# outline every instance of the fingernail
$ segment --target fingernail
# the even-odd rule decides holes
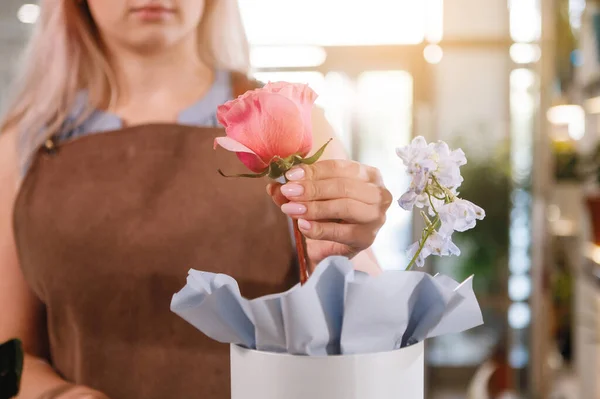
[[[304,193],[304,189],[302,185],[296,184],[286,184],[281,187],[281,191],[284,196],[289,197],[299,196],[303,194]]]
[[[294,168],[287,172],[286,175],[287,179],[293,181],[301,180],[305,175],[305,173],[303,169],[298,167],[299,168]]]
[[[266,187],[267,194],[270,196],[272,196],[272,184],[268,184]]]
[[[286,203],[281,206],[281,210],[285,213],[289,215],[300,215],[305,213],[306,211],[306,206],[302,205],[303,204],[291,203]]]
[[[310,230],[311,226],[310,222],[307,221],[303,219],[298,219],[298,225],[299,229],[304,230]]]

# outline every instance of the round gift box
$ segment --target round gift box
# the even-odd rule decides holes
[[[424,399],[424,346],[422,342],[405,348],[393,351],[369,354],[330,356],[299,356],[251,350],[235,345],[231,345],[231,399],[238,399]]]

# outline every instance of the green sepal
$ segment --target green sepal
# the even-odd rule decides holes
[[[274,180],[275,180],[282,176],[288,169],[286,169],[286,165],[280,163],[280,161],[276,161],[278,162],[274,162],[270,163],[268,170],[268,177]]]
[[[308,158],[303,158],[297,154],[292,155],[286,158],[274,157],[269,164],[269,166],[264,172],[253,174],[247,174],[225,175],[219,168],[218,172],[224,177],[260,178],[266,176],[274,180],[279,178],[296,165],[303,164],[310,165],[316,163],[323,154],[327,146],[333,139],[329,139],[315,154]]]
[[[259,178],[263,177],[267,175],[269,171],[269,169],[267,169],[263,172],[254,174],[245,174],[227,175],[223,173],[219,168],[218,170],[219,174],[224,177],[231,178],[235,177],[236,178],[242,177],[243,178]]]
[[[310,157],[309,158],[305,158],[301,160],[301,163],[309,165],[314,164],[323,154],[325,150],[328,145],[332,140],[333,139],[329,139],[317,152]]]
[[[296,165],[301,163],[302,159],[299,155],[295,154],[285,158],[274,158],[271,162],[269,166],[269,171],[268,176],[272,179],[277,179],[284,175],[286,172]]]

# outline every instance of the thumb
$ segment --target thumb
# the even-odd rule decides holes
[[[278,207],[290,201],[281,193],[281,189],[282,184],[278,183],[269,183],[267,186],[267,192],[271,197],[274,203],[275,203]]]

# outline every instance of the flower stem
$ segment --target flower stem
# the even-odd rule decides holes
[[[445,196],[445,201],[446,203],[453,202],[454,200],[454,194],[447,188],[441,185],[435,176],[432,176],[432,180],[444,194]]]
[[[306,238],[300,231],[298,225],[298,219],[292,219],[293,223],[294,238],[295,238],[297,256],[299,269],[299,280],[302,286],[304,285],[310,276],[308,266],[308,258],[307,249]],[[286,183],[289,181],[285,178]]]
[[[440,222],[440,218],[438,213],[434,206],[432,199],[433,194],[426,190],[431,208],[435,214],[435,218],[429,224],[427,219],[423,212],[424,219],[426,218],[427,227],[425,229],[421,240],[418,249],[405,269],[406,272],[411,270],[423,249],[428,238],[432,235],[436,228],[438,223]],[[439,184],[436,179],[436,183]]]
[[[302,286],[307,281],[309,277],[308,264],[308,258],[306,246],[306,240],[305,236],[301,233],[298,227],[298,219],[293,219],[293,223],[294,235],[296,243],[296,249],[298,258],[299,272],[299,279]]]
[[[415,254],[404,271],[409,271],[411,270],[423,249],[428,238],[432,235],[435,230],[435,227],[439,221],[439,216],[436,216],[429,227],[425,229],[423,238],[421,239],[419,247]]]

